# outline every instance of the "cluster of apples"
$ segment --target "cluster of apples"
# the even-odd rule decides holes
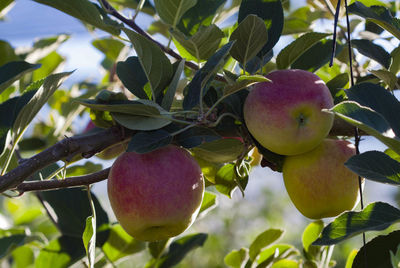
[[[358,176],[346,168],[343,164],[356,152],[355,148],[350,142],[342,140],[326,139],[333,124],[333,114],[325,110],[333,107],[333,101],[329,90],[323,81],[316,75],[310,72],[301,70],[277,70],[265,76],[272,81],[256,84],[246,99],[244,106],[244,117],[248,130],[261,145],[272,152],[286,156],[283,166],[283,178],[289,196],[296,207],[304,216],[314,219],[337,216],[344,211],[353,209],[359,199]]]
[[[320,78],[312,73],[300,70],[278,70],[266,76],[271,82],[260,83],[254,86],[244,103],[244,116],[248,130],[260,144],[272,152],[286,156],[283,168],[283,174],[285,185],[291,199],[300,212],[307,217],[316,219],[335,216],[344,211],[352,209],[358,201],[358,177],[344,166],[344,162],[355,153],[355,148],[348,141],[325,139],[333,125],[333,115],[325,110],[333,107],[333,101],[328,88]],[[204,181],[200,166],[188,151],[175,145],[170,145],[145,154],[140,154],[133,152],[123,152],[112,165],[108,181],[108,194],[111,205],[117,219],[121,225],[131,236],[144,241],[157,241],[178,235],[184,231],[193,223],[199,212],[204,193]]]

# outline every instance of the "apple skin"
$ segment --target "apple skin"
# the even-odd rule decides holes
[[[108,183],[108,195],[111,205],[116,217],[126,232],[138,240],[147,241],[154,241],[161,240],[176,236],[191,226],[199,211],[204,193],[204,180],[200,167],[188,151],[173,145],[169,145],[146,154],[140,154],[133,152],[126,152],[117,158],[111,168]]]
[[[102,151],[96,154],[97,157],[103,160],[110,160],[115,158],[124,152],[125,152],[128,146],[129,142],[129,140],[125,141],[123,141],[119,143],[112,145],[108,147]],[[96,128],[96,125],[91,121],[89,121],[83,133],[86,133],[95,128]]]
[[[312,219],[317,219],[336,216],[344,211],[353,209],[359,200],[359,184],[357,175],[344,166],[345,162],[356,153],[355,147],[349,142],[342,140],[325,139],[318,147],[311,151],[304,154],[286,157],[283,166],[283,176],[286,189],[293,203],[300,212],[305,216]]]
[[[273,82],[264,82],[256,84],[246,98],[244,106],[244,117],[248,130],[261,145],[272,152],[283,155],[294,155],[304,153],[313,149],[327,136],[332,126],[334,117],[333,114],[321,110],[333,107],[333,100],[329,90],[323,81],[316,75],[307,71],[291,69],[293,70],[280,70],[272,72],[265,76]]]

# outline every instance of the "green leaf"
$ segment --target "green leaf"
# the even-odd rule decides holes
[[[87,258],[88,256],[89,267],[92,268],[94,267],[95,258],[95,254],[96,228],[96,221],[94,216],[90,216],[86,219],[86,223],[84,231],[82,237],[83,242],[86,252]]]
[[[377,6],[367,7],[359,1],[355,2],[348,7],[348,11],[352,13],[356,14],[370,21],[375,23],[392,34],[398,39],[400,40],[400,23],[398,19],[393,17],[388,9],[382,6]]]
[[[397,80],[397,78],[395,74],[389,71],[382,69],[380,70],[370,70],[371,73],[387,84],[390,90],[394,90],[396,86]]]
[[[35,41],[32,48],[28,53],[25,59],[25,61],[32,62],[36,62],[39,60],[44,58],[50,54],[57,51],[56,50],[60,47],[59,46],[69,39],[69,35],[64,34],[58,35],[39,39],[39,40]]]
[[[104,38],[100,39],[97,39],[92,41],[92,45],[104,54],[106,58],[107,58],[113,61],[116,61],[121,51],[125,46],[121,41],[115,39],[109,38]]]
[[[162,20],[166,23],[172,26],[172,28],[175,28],[178,23],[185,12],[195,5],[197,2],[197,0],[155,0],[154,2],[157,12]]]
[[[150,84],[152,90],[152,94],[153,100],[156,100],[157,98],[163,91],[170,81],[173,74],[172,66],[168,58],[160,48],[155,43],[151,41],[139,34],[127,29],[122,29],[128,37],[132,43],[139,58],[140,63],[143,69]]]
[[[147,77],[140,63],[139,58],[135,56],[130,56],[125,61],[117,63],[116,72],[118,77],[126,88],[133,94],[137,97],[143,99],[151,99],[152,96],[145,91],[144,87],[148,81]]]
[[[35,258],[34,251],[29,245],[24,245],[26,246],[21,246],[15,249],[12,253],[13,264],[13,268],[24,268],[32,266]]]
[[[361,106],[366,106],[383,116],[390,125],[394,133],[400,138],[400,122],[398,119],[398,114],[400,114],[400,102],[396,98],[396,97],[381,86],[370,83],[362,83],[354,86],[347,90],[346,93],[349,99],[358,102]]]
[[[380,202],[376,202],[370,204],[361,211],[357,212],[352,211],[343,213],[332,222],[325,227],[320,238],[318,238],[312,245],[333,245],[345,240],[358,234],[368,231],[379,231],[387,228],[394,223],[400,221],[400,210],[386,203]]]
[[[82,99],[78,100],[75,100],[79,103],[94,110],[114,112],[115,113],[121,113],[130,115],[145,116],[160,116],[160,111],[164,111],[160,106],[155,103],[151,101],[140,100],[134,101],[111,101],[107,104],[103,104],[96,100],[89,100]]]
[[[147,153],[153,151],[157,149],[165,146],[171,143],[173,138],[170,133],[162,129],[158,129],[160,130],[145,132],[139,132],[133,136],[132,136],[131,140],[128,145],[127,152],[133,151],[137,153]]]
[[[198,104],[199,104],[200,100],[206,92],[206,89],[209,83],[213,80],[215,75],[218,71],[224,64],[230,50],[232,48],[233,42],[229,42],[222,47],[212,56],[209,59],[201,69],[197,71],[194,77],[187,87],[187,94],[184,99],[183,104],[183,108],[186,110],[190,110]]]
[[[389,53],[382,47],[373,43],[372,41],[364,39],[352,39],[351,42],[352,46],[358,50],[358,52],[359,52],[365,56],[370,58],[381,64],[381,65],[387,69],[388,69],[391,63],[391,57]]]
[[[399,245],[396,252],[392,251],[390,251],[391,261],[392,266],[395,267],[399,267],[400,263],[400,245]]]
[[[39,237],[35,235],[28,235],[24,229],[17,229],[1,230],[0,228],[0,258],[3,258],[13,251],[16,248],[29,243],[33,241],[41,241],[43,240]]]
[[[199,30],[201,26],[208,26],[212,24],[214,16],[216,15],[216,10],[223,6],[226,0],[200,0],[202,1],[197,1],[196,5],[195,5],[185,12],[177,26],[180,32],[181,32],[187,36],[191,36],[195,34]]]
[[[398,267],[396,266],[392,266],[390,255],[391,257],[391,251],[396,252],[396,250],[400,244],[400,231],[394,231],[387,235],[381,235],[374,238],[362,247],[358,252],[353,262],[352,268],[362,268],[367,266],[370,267]]]
[[[38,61],[38,63],[40,63],[42,67],[39,69],[33,72],[33,75],[32,80],[35,81],[45,78],[52,73],[57,70],[57,67],[59,67],[61,63],[65,61],[65,57],[64,59],[60,54],[54,51],[49,54],[43,58]]]
[[[177,64],[175,73],[166,91],[161,103],[161,107],[168,111],[169,111],[172,105],[175,95],[176,91],[178,88],[181,76],[184,70],[185,63],[184,59],[176,63]]]
[[[204,217],[208,212],[215,208],[218,204],[217,195],[211,192],[205,191],[204,194],[202,203],[200,208],[199,213],[197,217],[200,218]]]
[[[358,250],[355,250],[355,249],[351,251],[346,260],[346,264],[345,268],[352,268],[352,266],[354,259],[356,256],[358,252]]]
[[[226,164],[219,169],[215,175],[215,186],[217,191],[231,198],[232,196],[233,191],[235,190],[238,185],[239,179],[235,169],[235,165],[233,164]],[[246,178],[240,182],[242,186],[247,184],[248,180],[248,178]],[[209,179],[208,176],[207,179]]]
[[[102,245],[102,250],[107,257],[110,261],[114,262],[126,256],[128,256],[141,251],[145,249],[145,242],[140,241],[136,240],[124,231],[122,227],[118,224],[111,226],[109,235],[107,241]]]
[[[0,157],[4,152],[7,144],[7,136],[9,136],[9,131],[12,127],[19,113],[23,108],[30,100],[37,91],[33,90],[27,92],[21,96],[12,98],[0,104]]]
[[[47,211],[49,211],[49,215],[54,221],[61,233],[68,236],[76,237],[80,240],[79,244],[83,247],[82,240],[82,235],[86,226],[85,224],[88,217],[93,214],[88,200],[87,192],[79,188],[67,188],[65,189],[48,191],[39,193],[39,197]],[[107,215],[94,194],[91,193],[96,213],[96,222],[97,230],[104,224],[108,224],[109,220]],[[101,246],[107,238],[108,232],[98,233],[97,244]],[[82,252],[85,252],[84,247]]]
[[[250,259],[254,262],[259,254],[262,250],[264,248],[268,246],[277,240],[281,237],[284,231],[280,229],[269,229],[258,235],[254,241],[251,244],[249,248],[249,255]]]
[[[283,49],[281,51],[278,55],[276,60],[277,68],[280,69],[285,69],[289,67],[293,63],[304,53],[322,39],[330,35],[332,35],[328,33],[310,32],[306,33],[298,38]]]
[[[271,267],[272,268],[297,268],[299,267],[299,263],[297,261],[288,259],[283,259],[274,263]]]
[[[166,240],[162,240],[150,242],[148,244],[148,249],[151,255],[154,259],[158,259],[165,250],[167,246],[169,246],[171,239],[164,239]]]
[[[268,40],[268,33],[267,28],[263,20],[257,16],[250,13],[238,26],[232,33],[230,37],[230,41],[236,41],[233,46],[230,52],[231,56],[241,63],[244,67],[247,62],[258,54],[264,46]]]
[[[85,249],[83,245],[81,237],[77,237],[64,235],[60,237],[53,240],[41,250],[39,254],[35,260],[35,267],[48,268],[57,268],[68,267],[85,256]]]
[[[174,42],[178,49],[182,57],[186,58],[188,60],[193,60],[199,62],[203,60],[206,60],[213,55],[218,48],[221,41],[225,34],[215,25],[213,24],[206,27],[201,27],[193,36],[189,37],[178,31],[171,31],[172,36],[174,37],[177,42]]]
[[[51,75],[46,78],[42,86],[22,109],[19,113],[13,125],[12,129],[12,133],[13,141],[16,142],[23,133],[33,119],[40,110],[46,103],[51,96],[61,84],[72,72],[65,72]]]
[[[121,125],[129,129],[136,130],[142,130],[146,131],[159,129],[171,123],[171,122],[172,121],[165,117],[161,117],[156,115],[150,116],[139,116],[127,114],[119,113],[112,113],[112,118],[116,121]]]
[[[345,166],[357,174],[367,179],[382,183],[386,183],[394,185],[400,185],[400,163],[390,157],[386,154],[378,151],[368,151],[359,155],[355,155],[350,158],[345,164]]]
[[[170,245],[167,253],[163,254],[157,262],[155,267],[160,268],[165,268],[172,267],[177,264],[191,251],[199,247],[203,246],[206,240],[208,235],[204,233],[196,233],[198,234],[193,234],[185,236],[176,240]]]
[[[278,260],[281,258],[287,257],[290,255],[298,255],[299,253],[292,245],[282,244],[276,244],[278,245],[273,245],[261,251],[257,260],[257,268],[260,268],[269,267],[268,265],[274,261]]]
[[[9,43],[4,40],[0,40],[0,55],[2,55],[2,57],[0,59],[0,66],[12,61],[18,61],[19,59],[19,57],[15,54],[14,49]]]
[[[331,109],[336,115],[343,119],[347,122],[359,128],[369,134],[375,137],[383,143],[392,149],[396,152],[400,154],[400,141],[389,136],[392,130],[389,125],[387,121],[379,114],[375,112],[369,108],[362,106],[355,102],[349,101],[345,101],[335,106]]]
[[[213,141],[204,143],[192,149],[193,153],[197,156],[211,162],[219,163],[223,163],[230,162],[235,160],[239,157],[243,150],[243,143],[237,139],[229,138],[224,139],[220,139]]]
[[[0,67],[0,94],[6,89],[13,83],[19,79],[24,75],[37,69],[42,65],[38,64],[31,64],[27,62],[23,61],[13,61],[5,64]]]
[[[193,127],[176,136],[178,144],[182,146],[189,149],[200,145],[206,142],[210,142],[222,138],[218,134],[209,128],[203,127]]]
[[[392,50],[391,54],[392,60],[391,67],[390,65],[389,71],[396,75],[400,70],[400,47],[396,47],[396,48]]]
[[[84,164],[78,165],[74,165],[70,167],[67,168],[67,174],[69,177],[72,176],[79,176],[83,174],[88,174],[100,171],[103,169],[102,166],[102,164],[96,164],[92,162],[85,162]]]
[[[238,19],[238,23],[240,23],[250,14],[254,14],[263,19],[268,30],[268,40],[257,56],[262,62],[264,57],[269,53],[278,41],[281,35],[283,27],[284,21],[284,17],[282,5],[281,0],[271,0],[267,1],[263,0],[242,0],[239,10]]]
[[[120,25],[115,21],[109,18],[105,12],[98,5],[91,2],[87,0],[71,0],[67,1],[61,0],[33,0],[36,2],[53,7],[54,8],[70,15],[84,22],[94,26],[109,33],[113,35],[120,35]]]
[[[224,262],[227,266],[235,268],[239,268],[243,267],[243,264],[247,261],[248,257],[248,249],[244,248],[239,249],[241,250],[234,250],[227,254],[224,259]]]
[[[345,99],[346,95],[343,89],[345,88],[349,81],[349,75],[345,73],[341,73],[343,74],[339,74],[327,82],[326,84],[330,91],[334,99],[334,103],[337,104],[341,102]]]
[[[243,89],[260,82],[269,82],[271,81],[263,76],[257,75],[249,75],[251,76],[245,75],[247,76],[240,76],[235,82],[231,84],[227,84],[223,89],[223,98],[224,98],[239,91],[239,90]]]
[[[324,40],[318,42],[310,48],[303,53],[297,60],[292,63],[291,68],[294,69],[299,69],[306,70],[310,72],[315,72],[329,62],[331,57],[332,52],[333,40],[322,39]],[[336,48],[335,57],[341,52],[345,45],[337,44]],[[315,57],[316,54],[319,57]]]
[[[322,220],[318,220],[311,223],[306,227],[302,235],[302,241],[303,247],[306,252],[308,252],[310,247],[312,244],[319,236],[324,227],[324,224]]]

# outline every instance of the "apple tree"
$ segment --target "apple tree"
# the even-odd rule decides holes
[[[102,79],[95,83],[85,80],[67,86],[63,82],[79,70],[62,70],[65,59],[56,49],[70,38],[65,34],[39,39],[28,49],[15,48],[11,40],[0,40],[0,254],[2,267],[221,267],[400,267],[400,232],[394,225],[400,221],[400,211],[395,205],[380,201],[367,204],[362,193],[372,181],[398,188],[400,181],[400,104],[396,97],[400,84],[400,37],[399,2],[373,0],[351,1],[308,0],[302,5],[290,0],[149,0],[34,0],[38,6],[49,6],[77,19],[92,33],[102,32],[107,37],[93,38],[92,45],[104,55],[101,65]],[[248,190],[250,174],[255,167],[282,173],[293,204],[309,219],[305,228],[289,238],[279,224],[257,228],[250,240],[232,240],[241,229],[230,228],[236,220],[250,226],[255,216],[231,218],[221,229],[221,236],[208,235],[213,222],[206,219],[237,214],[251,196]],[[285,116],[285,107],[300,100],[302,109],[292,113],[295,126],[290,128],[296,138],[303,142],[310,133],[317,132],[319,137],[298,152],[283,132],[290,118]],[[91,190],[92,186],[108,179],[112,209]],[[266,93],[261,93],[246,103],[247,96],[277,83],[278,92],[265,97],[272,110],[261,109]],[[373,150],[359,152],[365,137],[373,137],[386,147],[384,151]],[[275,201],[255,212],[273,218],[285,204]],[[231,201],[235,194],[241,200],[237,207],[215,209],[219,199]],[[313,107],[322,97],[308,98],[315,87],[325,92],[324,106]],[[0,2],[0,18],[5,17],[14,0]],[[192,202],[185,191],[191,187],[200,189]],[[191,207],[189,220],[178,217],[185,207]],[[188,176],[200,176],[188,187],[183,187]],[[283,219],[290,222],[296,217],[305,218],[296,211]],[[153,224],[146,234],[139,228],[149,222]],[[144,15],[150,23],[140,27],[138,21]],[[308,192],[301,192],[301,185],[309,178],[313,179],[305,188]],[[178,153],[158,153],[172,147]],[[276,144],[284,145],[285,151],[274,150]],[[150,191],[145,183],[158,182]],[[142,184],[133,184],[133,172]],[[344,250],[340,245],[350,245],[354,250]],[[269,190],[270,200],[279,195]],[[317,207],[327,213],[314,213]],[[291,92],[284,89],[289,81]],[[352,236],[358,239],[346,244]],[[346,200],[351,189],[351,202]],[[276,114],[278,119],[266,120]]]

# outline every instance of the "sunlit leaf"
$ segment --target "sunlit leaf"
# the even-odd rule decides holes
[[[325,227],[322,232],[321,237],[316,240],[312,245],[331,245],[336,244],[347,239],[363,232],[384,230],[394,223],[400,221],[400,210],[386,203],[380,202],[376,202],[370,204],[361,211],[357,212],[352,211],[343,213],[332,222]]]
[[[227,254],[224,259],[225,264],[233,268],[241,268],[243,264],[247,261],[248,257],[248,249],[244,248],[239,249],[241,250],[234,250]]]
[[[110,261],[114,262],[126,256],[142,251],[145,247],[145,242],[139,241],[134,239],[133,237],[126,233],[120,225],[114,225],[110,228],[110,232],[107,241],[103,244],[102,249],[104,253]]]
[[[198,218],[200,218],[204,216],[210,211],[215,208],[218,204],[218,202],[216,194],[206,191],[205,191],[203,199],[198,216]]]
[[[254,241],[251,244],[249,248],[249,255],[251,260],[255,262],[256,258],[262,250],[264,248],[268,246],[277,240],[281,237],[284,231],[280,229],[269,229],[258,235]]]
[[[321,232],[324,227],[324,225],[323,221],[319,220],[320,221],[315,221],[309,224],[305,229],[302,235],[302,242],[304,250],[307,252],[314,241],[317,239]]]

